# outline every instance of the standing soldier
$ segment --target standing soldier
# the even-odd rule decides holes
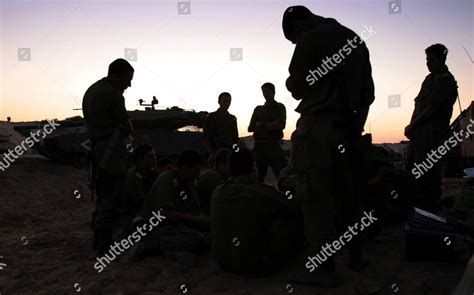
[[[448,50],[443,44],[433,44],[425,50],[426,56],[426,64],[430,73],[425,79],[418,95],[415,99],[415,106],[410,123],[405,130],[405,134],[410,140],[407,156],[407,169],[411,172],[415,164],[419,164],[427,159],[430,153],[438,148],[446,138],[454,105],[458,94],[457,89],[457,82],[445,64]],[[441,196],[441,188],[442,176],[441,163],[437,162],[426,173],[420,176],[416,177],[424,198],[419,206],[431,211],[434,209],[436,203]]]
[[[314,255],[320,252],[326,243],[331,243],[338,237],[337,226],[343,232],[360,218],[353,168],[355,143],[361,136],[370,106],[374,99],[374,88],[368,49],[359,36],[333,19],[315,15],[304,6],[292,6],[285,11],[282,24],[285,37],[296,45],[289,69],[290,75],[286,83],[288,89],[294,98],[300,101],[296,111],[301,114],[292,137],[291,165],[294,169],[296,180],[296,196],[301,202],[307,239],[310,243],[309,255]],[[339,282],[335,270],[334,258],[332,256],[316,269],[310,270],[302,268],[291,274],[291,279],[297,283],[327,286],[337,286]],[[361,269],[363,265],[361,248],[354,233],[352,244],[349,244],[350,266],[354,269]],[[323,63],[331,68],[316,79],[311,79],[314,72],[322,68]],[[335,60],[335,64],[331,62],[332,68],[328,64],[329,57]]]
[[[206,119],[203,130],[203,139],[209,153],[209,159],[213,161],[216,152],[220,149],[232,149],[233,145],[238,143],[238,136],[237,121],[236,117],[228,112],[231,102],[231,94],[224,92],[218,96],[219,109],[209,114]]]
[[[91,227],[94,232],[93,249],[97,249],[97,255],[100,256],[107,252],[112,240],[112,236],[114,227],[120,226],[121,216],[123,207],[127,169],[127,140],[131,141],[133,128],[125,107],[125,100],[122,93],[131,85],[134,72],[133,68],[125,59],[118,59],[109,64],[108,76],[98,81],[88,88],[83,99],[82,108],[88,134],[91,141],[93,161],[93,167],[96,167],[96,176],[91,181],[96,183],[96,208],[92,216]]]
[[[281,147],[281,141],[283,137],[283,132],[286,122],[286,110],[283,104],[275,101],[275,86],[271,83],[267,82],[261,86],[263,95],[266,101],[264,105],[257,106],[254,110],[248,129],[249,132],[254,132],[253,136],[255,141],[254,150],[258,172],[259,183],[263,183],[268,170],[268,166],[272,167],[273,172],[278,179],[280,171],[286,166],[286,161],[284,153]]]

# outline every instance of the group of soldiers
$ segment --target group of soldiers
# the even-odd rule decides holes
[[[316,15],[304,6],[291,6],[284,12],[282,24],[285,38],[296,45],[290,65],[286,88],[299,103],[296,111],[301,114],[291,138],[292,144],[289,164],[281,147],[286,120],[285,106],[275,100],[275,85],[264,83],[261,88],[266,103],[255,108],[248,129],[253,135],[255,143],[252,151],[238,145],[237,118],[228,112],[232,96],[225,91],[218,96],[219,109],[207,116],[203,132],[203,140],[209,152],[208,163],[195,150],[182,150],[175,162],[163,157],[158,163],[153,147],[147,144],[136,147],[134,153],[134,166],[128,169],[126,144],[133,143],[133,127],[125,109],[123,93],[132,83],[134,69],[126,60],[118,59],[110,64],[107,77],[93,84],[85,94],[83,102],[84,117],[92,145],[97,198],[91,224],[94,234],[94,248],[99,256],[104,254],[114,239],[114,229],[120,227],[129,232],[142,223],[155,211],[161,209],[166,220],[132,250],[136,259],[159,253],[185,264],[194,265],[196,256],[210,248],[215,259],[224,270],[244,275],[259,276],[266,275],[296,260],[289,277],[293,282],[312,285],[335,286],[339,284],[333,256],[311,273],[304,266],[306,257],[315,255],[325,243],[331,243],[346,228],[360,218],[364,205],[361,199],[368,182],[358,171],[373,149],[364,149],[363,131],[370,107],[375,98],[369,52],[362,41],[343,62],[310,86],[305,79],[308,72],[318,67],[323,59],[336,53],[356,34],[333,19]],[[410,140],[407,170],[439,144],[447,133],[453,105],[457,96],[456,82],[445,65],[447,50],[442,44],[435,44],[426,49],[429,73],[415,101],[415,111],[404,133]],[[440,197],[441,169],[437,167],[420,178],[419,186],[424,196],[422,206],[430,210]],[[348,245],[350,268],[359,272],[367,265],[362,253],[362,239],[360,235]],[[278,179],[278,189],[264,184],[269,165]],[[201,172],[210,163],[211,167]]]

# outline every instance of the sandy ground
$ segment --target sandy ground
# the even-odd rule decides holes
[[[87,171],[55,164],[39,156],[28,155],[15,162],[7,171],[0,173],[0,199],[2,203],[0,210],[0,294],[174,294],[335,294],[449,294],[461,278],[465,264],[461,262],[453,264],[434,262],[407,262],[404,258],[404,239],[403,224],[395,224],[387,228],[377,240],[367,245],[366,250],[371,263],[361,274],[350,271],[346,268],[347,254],[344,250],[336,258],[338,267],[344,280],[341,287],[334,289],[309,287],[292,284],[286,280],[287,271],[283,271],[269,278],[249,279],[222,272],[208,254],[200,258],[199,266],[189,268],[167,260],[161,256],[151,257],[140,262],[129,262],[124,258],[111,264],[100,275],[93,267],[89,221],[93,206],[87,186]],[[454,191],[459,187],[459,180],[447,179],[444,186]]]

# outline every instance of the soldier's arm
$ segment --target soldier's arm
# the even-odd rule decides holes
[[[233,141],[236,145],[238,142],[238,134],[237,119],[238,118],[234,117],[235,121],[233,122],[235,123],[234,126],[234,141]]]
[[[425,80],[424,80],[420,89],[417,96],[416,96],[414,100],[416,101],[418,97],[422,94],[424,87],[427,87],[425,86],[427,79],[426,77]],[[410,124],[412,124],[412,123],[416,117],[415,114],[415,109],[413,112],[410,120]]]
[[[284,129],[284,125],[281,120],[282,119],[277,119],[269,123],[266,123],[264,126],[264,128],[267,130],[280,130]]]
[[[207,150],[210,155],[214,154],[215,152],[212,147],[210,140],[210,137],[213,136],[212,126],[213,126],[212,122],[212,118],[209,114],[206,118],[203,129],[203,136],[202,138]]]
[[[123,126],[123,131],[131,140],[131,136],[133,131],[133,125],[131,121],[128,113],[125,106],[125,99],[122,94],[115,93],[115,98],[113,103],[111,107],[112,112],[114,112],[115,116],[119,120],[119,124]]]
[[[255,132],[256,124],[257,120],[256,122],[256,109],[258,108],[255,108],[252,115],[248,128],[248,132]]]
[[[248,128],[248,132],[259,132],[266,131],[267,129],[266,124],[265,124],[260,121],[258,121],[259,115],[258,116],[259,111],[258,108],[260,107],[256,107],[252,115],[251,121]]]
[[[447,106],[451,107],[455,103],[457,96],[457,83],[449,73],[445,73],[435,81],[434,88],[431,95],[430,100],[430,104],[437,110]]]
[[[162,174],[157,178],[153,184],[151,189],[147,196],[140,214],[143,217],[148,217],[151,213],[151,212],[166,208],[174,208],[173,200],[174,192],[174,184],[172,180],[166,175]]]
[[[318,59],[319,51],[312,44],[311,35],[306,33],[302,35],[298,43],[295,48],[289,68],[290,75],[287,80],[286,84],[288,91],[292,93],[292,95],[295,99],[300,100],[310,95],[313,87],[320,83],[310,75],[310,70],[316,70],[324,57]]]
[[[239,141],[239,129],[237,127],[237,117],[233,115],[232,116],[233,120],[234,118],[234,126],[232,128],[234,129],[232,130],[233,136],[233,141],[236,145]]]
[[[357,122],[356,122],[358,130],[362,133],[368,116],[370,106],[373,102],[375,98],[375,89],[373,80],[372,75],[372,70],[370,60],[370,55],[368,50],[364,45],[364,51],[366,63],[363,72],[362,91],[361,96],[362,100],[361,101],[361,105],[356,118]]]
[[[435,106],[434,108],[433,105],[429,104],[418,116],[414,118],[414,119],[410,124],[412,128],[417,126],[433,117],[433,116],[436,112]]]
[[[281,104],[279,112],[279,118],[265,125],[266,129],[269,130],[281,130],[285,129],[286,121],[286,110],[283,104]]]
[[[414,127],[426,121],[431,119],[440,109],[450,103],[454,103],[452,97],[450,97],[455,90],[455,85],[452,80],[448,77],[440,77],[435,83],[430,100],[430,104],[416,117],[414,119],[411,124],[411,127]]]

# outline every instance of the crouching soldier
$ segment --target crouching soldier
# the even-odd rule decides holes
[[[160,214],[165,216],[166,220],[150,232],[143,242],[139,244],[135,251],[136,258],[141,259],[153,253],[163,253],[168,256],[173,257],[179,256],[188,257],[199,254],[209,247],[205,232],[209,230],[209,217],[203,214],[201,207],[196,197],[194,190],[194,182],[199,175],[203,160],[199,154],[193,150],[184,150],[179,155],[177,161],[177,169],[164,172],[158,176],[152,188],[136,221],[146,222],[151,217],[153,213],[162,210]]]
[[[248,276],[262,276],[267,275],[286,263],[297,251],[298,247],[302,245],[303,239],[302,224],[298,225],[297,212],[291,210],[283,195],[271,187],[259,183],[256,177],[256,165],[252,154],[248,149],[242,148],[237,152],[232,152],[229,158],[229,166],[232,180],[217,187],[212,196],[211,209],[212,241],[212,248],[213,256],[222,268],[226,271]]]

